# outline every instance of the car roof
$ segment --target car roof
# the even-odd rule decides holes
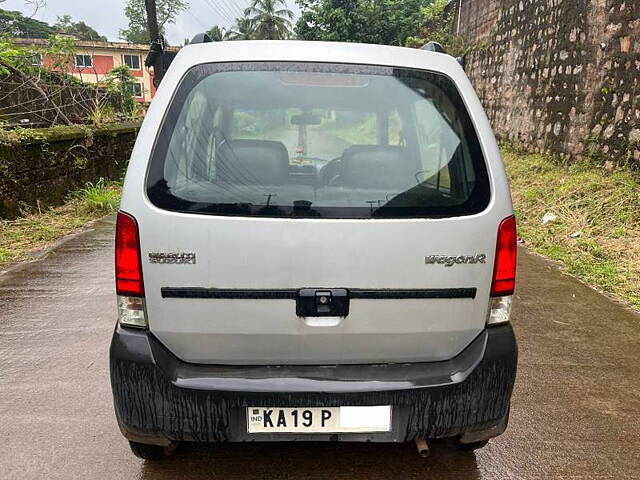
[[[463,70],[454,58],[446,54],[418,49],[380,45],[334,42],[285,41],[223,41],[189,45],[180,50],[172,64],[172,68],[184,71],[197,64],[216,62],[249,62],[272,61],[339,63],[359,64],[424,69],[444,73],[450,76],[464,74]]]

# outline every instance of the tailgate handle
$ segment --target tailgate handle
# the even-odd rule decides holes
[[[332,289],[322,288],[318,289],[310,288],[299,289],[296,298],[296,315],[300,317],[344,317],[348,316],[349,310],[349,294],[347,289]]]

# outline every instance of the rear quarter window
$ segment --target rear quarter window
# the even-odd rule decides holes
[[[269,62],[208,64],[193,67],[181,81],[162,124],[151,159],[146,185],[148,197],[158,207],[173,211],[207,214],[274,217],[365,218],[443,217],[475,214],[487,207],[490,195],[488,173],[476,133],[457,89],[449,78],[437,73],[397,68],[345,65]]]

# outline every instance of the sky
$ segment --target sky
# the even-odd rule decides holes
[[[110,40],[118,41],[118,31],[127,26],[127,21],[124,15],[124,6],[127,0],[47,0],[46,6],[38,11],[34,18],[54,24],[58,15],[70,14],[74,21],[83,21]],[[214,25],[218,25],[228,27],[236,16],[249,4],[251,0],[187,0],[190,5],[189,9],[178,17],[175,23],[167,27],[167,37],[170,44],[175,45],[181,45],[186,38],[190,39],[197,33],[207,30]],[[32,16],[33,10],[22,0],[6,0],[0,4],[0,8],[7,10],[17,10],[28,16]],[[298,16],[299,10],[293,0],[287,0],[288,7]]]

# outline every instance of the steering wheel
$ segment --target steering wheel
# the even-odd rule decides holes
[[[322,184],[328,186],[332,184],[337,177],[339,177],[339,173],[341,168],[341,163],[342,157],[338,157],[328,162],[320,169],[319,173],[319,177]]]

